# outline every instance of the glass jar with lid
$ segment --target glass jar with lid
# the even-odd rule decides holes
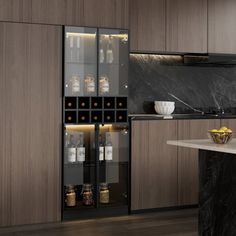
[[[67,208],[68,207],[75,207],[76,205],[76,199],[75,186],[73,185],[68,185],[66,188],[66,200],[65,200]]]
[[[82,193],[83,205],[88,206],[94,205],[93,204],[93,198],[92,185],[90,184],[84,184],[82,189]]]
[[[108,204],[110,200],[109,197],[109,188],[107,183],[100,183],[100,203],[104,204]]]

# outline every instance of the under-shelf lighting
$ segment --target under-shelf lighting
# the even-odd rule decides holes
[[[71,36],[78,37],[82,36],[83,37],[96,37],[96,33],[81,33],[71,32],[67,32],[66,34],[66,38],[67,38]]]

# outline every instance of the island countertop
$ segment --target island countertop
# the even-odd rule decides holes
[[[236,154],[236,138],[234,138],[227,144],[217,144],[213,143],[213,141],[209,139],[183,140],[171,140],[167,141],[167,144],[177,146],[191,148],[205,150],[220,152],[234,154]]]

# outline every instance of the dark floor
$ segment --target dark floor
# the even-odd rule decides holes
[[[114,236],[126,236],[124,235],[134,236],[197,236],[197,210],[187,209],[189,210],[183,210],[163,212],[158,213],[140,214],[135,215],[91,220],[86,220],[43,225],[26,226],[22,227],[4,228],[0,229],[0,235],[3,236],[75,236]]]

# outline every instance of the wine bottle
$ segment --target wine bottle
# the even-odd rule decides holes
[[[104,145],[102,141],[102,136],[100,133],[99,138],[99,161],[103,161],[104,159]]]
[[[79,62],[80,56],[80,36],[77,36],[76,50],[76,61]]]
[[[69,37],[69,41],[70,55],[70,60],[72,63],[74,58],[73,57],[73,49],[74,45],[73,38],[72,36]]]
[[[77,161],[80,162],[84,162],[85,160],[85,152],[84,141],[84,137],[83,133],[80,133],[79,135],[77,149]]]
[[[105,160],[110,161],[113,159],[113,148],[111,139],[111,135],[110,133],[106,133],[106,138],[105,153]]]
[[[80,89],[80,81],[78,76],[72,76],[71,81],[71,89],[72,95],[79,95]]]
[[[85,91],[89,94],[94,93],[95,91],[95,79],[93,75],[92,74],[88,74],[85,79]]]
[[[109,93],[110,87],[109,82],[109,78],[105,75],[104,75],[100,77],[99,80],[99,89],[101,94],[105,94]]]
[[[109,39],[107,47],[106,55],[106,59],[107,63],[112,64],[114,59],[112,47],[112,38],[113,37],[109,36]]]
[[[102,39],[100,39],[99,43],[100,47],[99,54],[99,62],[100,64],[104,63],[105,58],[104,49],[102,47]]]
[[[68,163],[75,163],[76,161],[76,148],[73,142],[73,135],[70,135],[69,141],[67,145],[68,145],[67,148]]]

